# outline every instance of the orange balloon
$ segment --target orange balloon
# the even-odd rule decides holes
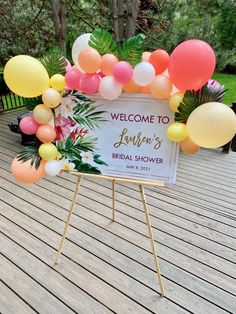
[[[157,75],[153,82],[151,84],[151,92],[154,97],[158,99],[167,99],[171,96],[170,95],[172,88],[172,84],[169,78],[162,75]]]
[[[181,148],[184,153],[188,153],[193,154],[197,152],[200,148],[200,146],[196,144],[188,137],[186,139],[181,142]]]
[[[143,52],[142,56],[142,60],[146,62],[148,62],[150,57],[152,53],[150,52]]]
[[[111,54],[105,54],[101,59],[101,72],[106,75],[109,76],[111,76],[113,73],[113,69],[116,63],[118,63],[119,60],[118,59],[115,55]]]
[[[135,83],[133,79],[131,79],[128,83],[124,84],[123,87],[124,91],[128,93],[135,93],[139,91],[140,90],[140,86]]]
[[[154,66],[156,73],[156,74],[160,74],[164,72],[167,68],[169,63],[169,57],[168,53],[164,50],[160,49],[156,50],[150,55],[149,62]]]
[[[151,85],[146,85],[148,86],[141,86],[140,91],[140,93],[146,94],[150,94],[151,93],[150,86]]]
[[[84,71],[87,73],[94,73],[98,71],[101,67],[101,57],[97,50],[93,48],[86,48],[81,51],[78,58],[78,62],[83,71]]]
[[[16,157],[13,161],[11,167],[12,174],[13,174],[16,179],[23,183],[32,184],[41,179],[45,176],[44,164],[45,163],[41,161],[39,168],[36,170],[35,165],[31,166],[31,159],[25,162],[19,161]]]
[[[56,132],[54,128],[52,126],[48,125],[42,125],[37,129],[36,136],[41,142],[51,142],[55,140],[56,136]]]

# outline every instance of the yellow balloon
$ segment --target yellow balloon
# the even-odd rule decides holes
[[[40,157],[44,160],[53,160],[57,158],[58,151],[55,145],[51,143],[43,143],[45,144],[41,144],[39,148],[39,153]]]
[[[37,123],[38,122],[40,124],[46,124],[50,121],[53,116],[53,114],[52,110],[45,105],[44,104],[40,104],[35,107],[33,111],[33,117]]]
[[[56,89],[52,88],[49,88],[45,90],[45,91],[42,95],[42,99],[44,104],[49,107],[52,108],[54,108],[58,106],[61,102],[62,98],[60,94]]]
[[[173,95],[172,95],[169,100],[169,105],[172,111],[174,112],[178,112],[178,107],[183,98],[184,94],[185,93],[178,93]]]
[[[167,130],[167,135],[170,140],[176,142],[182,141],[187,138],[188,134],[187,133],[186,125],[183,123],[175,122],[170,125]]]
[[[59,74],[57,74],[53,75],[50,79],[50,83],[51,87],[55,88],[56,90],[61,91],[65,88],[66,85],[65,78],[63,75]]]
[[[6,64],[4,70],[4,79],[8,87],[16,94],[23,97],[35,97],[39,96],[43,93],[45,89],[49,87],[49,77],[47,72],[43,65],[36,59],[30,56],[24,55],[19,55],[10,59]]]
[[[190,115],[187,121],[187,128],[188,134],[192,141],[198,145],[202,147],[209,148],[214,148],[222,146],[230,141],[234,136],[236,132],[236,116],[232,109],[228,106],[221,103],[214,102],[210,102],[202,105],[196,108]]]

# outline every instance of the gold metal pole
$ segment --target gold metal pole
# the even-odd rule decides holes
[[[59,262],[60,257],[62,249],[65,239],[67,231],[70,221],[71,217],[75,204],[78,194],[82,179],[83,176],[79,176],[76,186],[76,187],[72,201],[68,214],[67,220],[64,227],[64,231],[62,236],[59,248],[57,253],[56,258],[55,264],[58,264]]]
[[[151,244],[153,255],[156,272],[160,287],[161,291],[161,295],[164,296],[164,288],[161,275],[160,268],[157,255],[157,248],[154,241],[154,237],[151,225],[151,223],[148,208],[146,200],[146,198],[143,185],[141,183],[139,186],[143,204],[144,208],[145,215],[148,228],[149,236]]]
[[[115,219],[115,180],[112,180],[112,221],[116,220]]]

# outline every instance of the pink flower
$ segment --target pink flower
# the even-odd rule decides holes
[[[56,139],[58,141],[63,141],[67,139],[67,138],[70,134],[71,127],[75,126],[75,123],[72,121],[64,117],[63,117],[59,114],[57,118],[55,120]]]

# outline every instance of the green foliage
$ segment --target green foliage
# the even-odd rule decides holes
[[[119,60],[127,61],[133,66],[134,66],[142,61],[142,54],[144,50],[143,44],[145,37],[143,34],[139,34],[135,36],[126,40],[118,49],[118,54]]]
[[[37,105],[42,103],[41,97],[36,97],[32,98],[23,98],[23,102],[26,107],[29,111],[33,111],[33,110]]]
[[[95,167],[89,164],[80,162],[78,161],[74,162],[75,164],[75,169],[79,172],[89,173],[94,174],[101,174],[101,172]]]
[[[101,164],[108,166],[105,162],[100,159],[101,156],[99,154],[95,154],[93,157],[94,162],[98,164],[103,165]]]
[[[60,74],[64,75],[66,72],[67,61],[65,57],[62,55],[57,53],[53,53],[45,56],[40,60],[46,69],[50,77],[54,75],[55,74]]]
[[[41,159],[41,158],[38,153],[38,146],[36,145],[34,146],[29,146],[25,147],[23,151],[22,151],[17,155],[17,159],[23,162],[25,162],[29,160],[31,160],[31,166],[35,166],[36,169],[38,169],[40,165]]]
[[[89,46],[96,49],[101,55],[106,55],[104,54],[111,53],[117,55],[117,44],[110,33],[108,31],[101,29],[95,29],[92,33],[91,38],[90,36]]]
[[[236,75],[225,74],[215,73],[212,78],[216,80],[221,84],[227,89],[227,93],[225,94],[223,98],[223,102],[226,104],[230,104],[234,101],[236,100]]]
[[[201,90],[195,91],[191,90],[186,92],[182,101],[178,107],[178,112],[175,113],[175,121],[185,123],[192,112],[195,109],[199,106],[205,103],[212,102],[221,102],[226,91],[222,88],[216,89],[209,88],[207,84],[200,89]]]

